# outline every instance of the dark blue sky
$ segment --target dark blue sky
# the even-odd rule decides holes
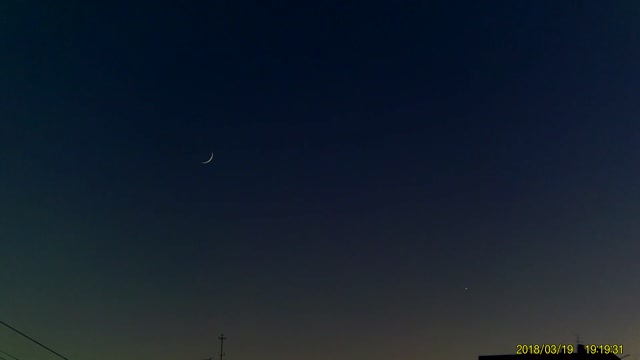
[[[165,1],[48,3],[9,1],[0,7],[0,291],[0,317],[72,359],[203,359],[217,351],[217,334],[228,333],[228,359],[320,359],[447,358],[462,360],[485,354],[515,352],[516,343],[573,343],[577,332],[588,342],[623,343],[626,352],[636,352],[640,293],[638,254],[640,102],[635,99],[640,78],[640,8],[630,2],[417,2],[297,2]],[[10,332],[1,330],[0,348],[22,359],[48,356]],[[213,162],[201,165],[213,151]]]

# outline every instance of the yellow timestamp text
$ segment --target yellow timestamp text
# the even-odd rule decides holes
[[[568,344],[516,344],[516,355],[537,354],[570,354],[574,352],[574,345]]]
[[[623,354],[623,344],[585,344],[584,346],[587,354]]]

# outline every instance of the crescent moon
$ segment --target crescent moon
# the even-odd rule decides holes
[[[206,161],[201,163],[203,164],[207,164],[212,161],[213,157],[213,153],[212,152],[210,158]]]

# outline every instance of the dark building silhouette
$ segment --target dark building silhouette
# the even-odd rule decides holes
[[[587,353],[587,352],[583,344],[577,344],[573,353],[551,354],[521,354],[499,355],[487,355],[479,356],[477,360],[552,360],[618,360],[622,359],[613,353],[605,354],[599,354]]]

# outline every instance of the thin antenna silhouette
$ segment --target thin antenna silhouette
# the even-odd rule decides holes
[[[227,338],[223,336],[225,335],[223,334],[221,334],[220,337],[217,338],[220,339],[221,346],[220,349],[220,360],[222,360],[223,356],[227,354],[223,353],[223,341]]]

